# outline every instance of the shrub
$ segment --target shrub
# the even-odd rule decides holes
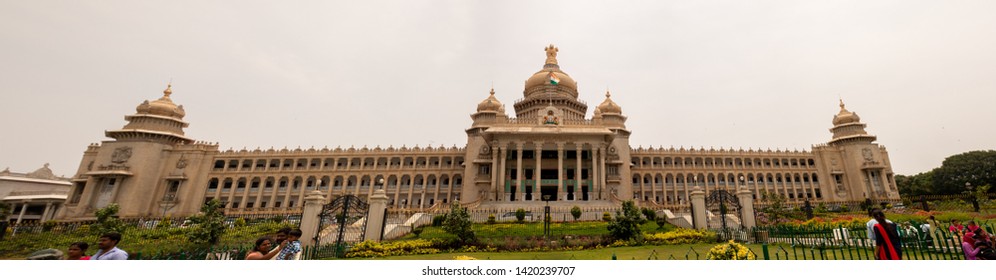
[[[611,222],[612,220],[612,215],[608,212],[603,212],[602,219],[603,221],[607,222]]]
[[[745,246],[734,241],[730,240],[728,243],[720,244],[711,248],[707,255],[708,260],[756,260],[756,255]]]
[[[706,230],[698,230],[679,228],[669,232],[649,234],[643,234],[643,239],[648,243],[656,245],[694,244],[695,243],[709,242],[716,239],[716,233]]]
[[[653,221],[656,223],[658,231],[659,229],[663,229],[666,224],[668,224],[667,218],[663,216],[659,216]]]
[[[581,209],[577,206],[573,206],[570,211],[571,214],[575,222],[581,217],[582,213]]]
[[[515,215],[516,219],[518,223],[523,223],[523,222],[525,218],[526,212],[524,209],[520,208],[516,210]]]
[[[212,199],[206,203],[201,208],[201,212],[191,217],[190,221],[194,224],[188,232],[188,240],[192,243],[202,245],[216,245],[224,233],[225,229],[224,221],[225,217],[221,209],[222,204],[216,199]]]
[[[496,222],[496,218],[494,214],[489,214],[487,221],[488,224],[495,224]]]
[[[441,214],[443,215],[437,215],[433,216],[432,221],[432,226],[437,227],[441,227],[446,219],[446,214]]]
[[[242,227],[246,226],[247,223],[245,219],[240,217],[241,218],[237,218],[234,222],[234,227]]]
[[[345,255],[348,258],[366,258],[420,254],[434,254],[441,251],[432,247],[436,246],[432,240],[415,239],[396,242],[380,243],[368,240],[358,243],[349,249]]]
[[[456,235],[460,242],[465,244],[475,240],[475,235],[472,228],[472,224],[468,212],[457,204],[452,204],[450,213],[447,214],[443,227],[446,232]]]
[[[641,232],[640,225],[643,221],[638,209],[633,201],[630,200],[623,203],[621,212],[617,212],[615,219],[608,224],[608,229],[612,237],[618,240],[628,240],[633,238],[639,236]]]
[[[645,217],[647,221],[652,221],[656,220],[656,213],[653,209],[647,208],[642,208],[641,211],[642,213]]]
[[[99,234],[110,232],[115,232],[122,233],[125,229],[125,224],[116,217],[120,207],[115,203],[111,203],[105,207],[97,210],[95,213],[97,223],[91,228]]]
[[[420,226],[418,227],[416,227],[412,228],[412,234],[417,238],[423,232],[423,228]]]

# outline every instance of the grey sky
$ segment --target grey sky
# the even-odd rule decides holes
[[[0,116],[4,127],[0,142],[0,167],[26,173],[49,161],[56,174],[73,175],[87,144],[106,140],[102,131],[121,128],[140,102],[159,98],[168,81],[173,80],[173,101],[186,107],[189,138],[220,143],[223,148],[409,146],[464,146],[470,115],[492,86],[511,114],[513,101],[522,97],[523,82],[544,64],[544,45],[557,44],[561,68],[579,82],[580,97],[592,108],[603,101],[606,87],[628,117],[632,146],[806,149],[830,139],[829,128],[840,96],[889,150],[895,173],[914,174],[939,166],[944,157],[966,151],[994,148],[996,112],[996,2],[992,1],[607,1],[274,1],[0,1],[0,6]]]

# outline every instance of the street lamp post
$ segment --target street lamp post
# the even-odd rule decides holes
[[[550,199],[551,195],[542,195],[542,199],[544,200],[546,204],[544,208],[544,217],[543,215],[544,223],[544,235],[548,241],[550,234],[550,225],[551,219],[550,214],[551,210],[549,204]]]

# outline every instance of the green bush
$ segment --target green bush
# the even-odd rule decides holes
[[[432,221],[432,226],[437,227],[441,227],[446,219],[446,214],[441,214],[443,215],[437,215],[433,216]]]
[[[608,212],[603,212],[602,219],[603,221],[607,222],[611,222],[612,220],[612,215]]]
[[[246,226],[247,223],[245,219],[240,217],[241,218],[237,218],[234,222],[234,227],[242,227]]]
[[[488,224],[495,224],[496,222],[496,218],[494,214],[489,214],[487,221]]]
[[[652,210],[654,209],[646,208],[642,208],[641,211],[644,216],[645,216],[647,222],[648,221],[652,221],[656,220],[657,214],[656,216],[656,211]]]
[[[515,216],[518,223],[523,223],[523,222],[525,218],[526,212],[524,209],[520,208],[515,211]]]
[[[629,240],[640,235],[641,231],[640,225],[643,221],[641,214],[633,201],[630,200],[623,203],[621,212],[617,212],[616,218],[607,225],[611,236],[617,240]]]
[[[571,214],[575,222],[580,218],[582,214],[582,210],[577,206],[573,206],[570,211]]]

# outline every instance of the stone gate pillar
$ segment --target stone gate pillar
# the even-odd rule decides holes
[[[366,223],[366,227],[364,235],[364,241],[369,240],[380,242],[382,237],[381,235],[383,231],[385,216],[385,211],[387,207],[387,202],[388,198],[383,189],[377,189],[370,198],[369,206]]]
[[[747,187],[741,186],[738,190],[736,194],[738,198],[742,215],[741,220],[741,224],[747,228],[751,228],[756,226],[755,215],[753,207],[753,195],[751,191],[746,188]]]
[[[707,228],[707,220],[705,200],[705,192],[699,186],[695,186],[692,192],[689,194],[691,202],[692,208],[692,214],[693,224],[696,229],[702,229]]]
[[[302,232],[302,238],[300,239],[302,247],[315,245],[315,238],[319,230],[318,228],[321,212],[325,198],[321,191],[316,190],[309,193],[304,199],[304,206],[300,228]]]

